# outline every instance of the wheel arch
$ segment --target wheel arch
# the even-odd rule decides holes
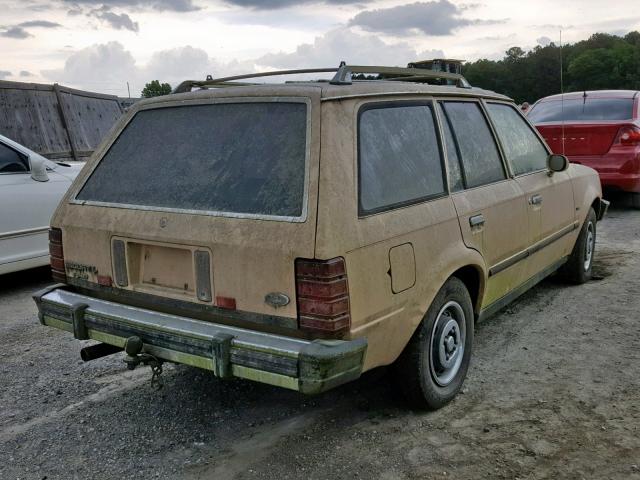
[[[474,310],[475,319],[477,320],[479,313],[481,309],[485,286],[485,276],[481,266],[470,264],[461,267],[454,271],[448,278],[455,277],[463,282],[470,294]]]
[[[592,202],[591,204],[591,208],[593,208],[596,214],[596,217],[598,221],[602,220],[606,211],[607,207],[606,202],[603,202],[602,198],[596,196]]]

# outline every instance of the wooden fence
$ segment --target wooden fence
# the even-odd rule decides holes
[[[118,97],[68,88],[57,84],[50,85],[18,82],[0,81],[0,134],[9,138],[50,159],[61,160],[86,160],[122,114],[123,110]]]

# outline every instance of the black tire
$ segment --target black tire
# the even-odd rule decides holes
[[[595,252],[597,218],[594,209],[590,208],[572,252],[567,262],[562,268],[561,273],[564,279],[572,283],[578,284],[582,284],[590,280],[592,276],[593,260]]]
[[[631,206],[636,209],[640,209],[640,193],[632,193],[631,192],[630,197]]]
[[[437,294],[420,325],[403,352],[394,365],[396,374],[395,378],[410,404],[415,408],[433,410],[441,408],[453,399],[462,387],[469,366],[472,351],[474,328],[474,318],[472,302],[468,291],[463,282],[456,277],[452,277],[444,285]],[[440,353],[453,360],[455,354],[455,363],[460,362],[456,370],[444,368]],[[454,342],[449,341],[448,330],[452,319],[456,323],[450,335]],[[458,328],[458,343],[455,342],[455,328]],[[451,357],[448,356],[452,344],[454,344]],[[441,345],[443,349],[437,349],[436,342]]]

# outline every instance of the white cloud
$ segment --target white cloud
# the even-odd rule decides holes
[[[71,11],[78,12],[80,5],[94,6],[105,5],[108,3],[112,6],[135,8],[151,8],[160,11],[185,12],[198,10],[201,8],[194,4],[192,0],[112,0],[108,1],[102,0],[61,0],[70,5]]]
[[[135,32],[139,32],[139,26],[138,22],[133,21],[130,16],[125,13],[119,14],[113,12],[103,7],[103,8],[92,11],[91,14],[117,30],[122,30],[120,29],[129,30]]]
[[[250,72],[254,70],[253,62],[234,62],[223,63],[211,58],[203,49],[187,46],[154,52],[146,65],[138,65],[130,52],[119,42],[110,42],[105,44],[94,45],[78,51],[68,57],[63,68],[55,70],[46,70],[41,73],[51,81],[89,90],[105,90],[104,85],[119,86],[117,94],[126,95],[126,85],[128,81],[132,88],[132,96],[137,96],[145,83],[155,79],[169,83],[174,87],[185,79],[204,79],[208,74],[219,76]]]
[[[113,41],[105,44],[97,44],[78,51],[68,57],[62,69],[52,70],[46,70],[41,73],[52,81],[93,90],[99,89],[101,85],[116,84],[126,86],[126,82],[137,78],[138,71],[134,57],[118,42]]]
[[[459,7],[446,0],[438,0],[426,2],[418,2],[386,8],[362,11],[350,20],[349,25],[356,25],[373,32],[384,32],[399,35],[414,34],[418,33],[435,36],[449,35],[459,28],[472,25],[488,25],[504,22],[500,20],[485,20],[465,18],[461,16],[464,11],[478,6],[474,4]]]
[[[409,62],[427,56],[444,56],[443,52],[439,50],[423,52],[419,54],[414,47],[405,42],[390,44],[386,43],[376,36],[359,34],[348,28],[341,27],[330,31],[323,35],[315,38],[313,44],[300,44],[294,52],[288,53],[283,52],[264,55],[256,60],[256,63],[262,66],[274,68],[304,68],[337,66],[343,60],[350,64],[365,64],[399,66],[405,66]]]
[[[218,77],[254,72],[260,70],[275,69],[325,67],[337,67],[342,59],[351,64],[365,64],[405,66],[409,61],[444,56],[442,50],[431,50],[419,52],[412,46],[405,42],[390,44],[386,43],[376,36],[358,33],[342,26],[316,38],[312,44],[301,44],[292,52],[283,52],[264,55],[254,60],[224,62],[212,57],[203,49],[191,46],[186,46],[154,52],[146,64],[140,66],[129,51],[119,42],[93,45],[69,55],[62,69],[42,71],[43,75],[51,81],[89,90],[105,90],[104,86],[117,86],[119,95],[125,94],[127,81],[132,85],[132,95],[137,95],[145,83],[155,79],[169,83],[174,87],[182,81],[188,79],[204,79],[208,74]]]
[[[319,3],[325,3],[331,5],[346,5],[370,3],[372,0],[224,0],[228,4],[240,7],[250,8],[264,10],[278,9],[299,6],[300,4]]]

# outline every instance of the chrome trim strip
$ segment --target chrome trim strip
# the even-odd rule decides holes
[[[5,240],[7,239],[19,237],[48,232],[49,228],[49,226],[42,227],[20,230],[10,232],[0,233],[0,240]]]
[[[516,254],[510,257],[490,268],[489,273],[489,278],[503,271],[531,255],[527,249]]]
[[[498,263],[489,269],[489,278],[499,273],[530,256],[534,254],[558,240],[578,228],[580,222],[574,222],[573,224],[569,225],[522,251]]]
[[[572,224],[565,227],[557,232],[533,245],[529,250],[531,255],[539,251],[553,243],[571,232],[579,227],[579,222],[576,221]]]

